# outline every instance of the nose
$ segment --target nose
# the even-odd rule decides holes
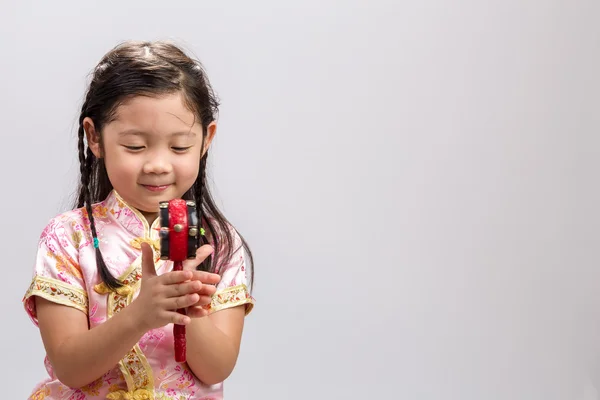
[[[156,153],[147,158],[143,166],[143,174],[164,174],[171,173],[173,170],[172,166],[167,157],[165,157]]]

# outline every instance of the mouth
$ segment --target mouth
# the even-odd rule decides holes
[[[155,192],[161,192],[165,190],[169,187],[171,186],[171,184],[163,185],[149,185],[141,184],[141,186],[150,191]]]

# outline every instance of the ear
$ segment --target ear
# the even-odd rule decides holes
[[[89,147],[94,155],[98,158],[102,158],[102,154],[100,140],[100,135],[96,130],[92,118],[86,117],[83,121],[83,127],[86,134],[87,142]]]
[[[207,128],[207,133],[206,137],[204,141],[204,147],[202,152],[202,156],[206,155],[205,154],[209,149],[211,143],[216,133],[217,126],[215,121],[212,121]]]

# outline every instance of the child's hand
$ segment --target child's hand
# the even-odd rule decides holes
[[[191,322],[190,317],[178,313],[176,309],[185,308],[197,304],[201,299],[200,293],[203,286],[199,280],[192,280],[195,274],[190,270],[173,271],[157,276],[154,262],[153,251],[147,243],[142,243],[142,274],[140,291],[138,296],[131,304],[137,319],[136,323],[146,331],[164,326],[170,323],[186,325]]]
[[[220,275],[202,271],[197,271],[196,267],[204,261],[209,256],[213,253],[213,248],[209,245],[202,245],[196,252],[196,259],[184,261],[183,266],[184,271],[191,271],[194,275],[192,280],[201,282],[202,286],[200,290],[196,292],[200,297],[198,302],[187,308],[187,315],[194,319],[208,315],[208,311],[204,307],[212,302],[212,296],[216,291],[215,285],[219,283],[221,279]]]

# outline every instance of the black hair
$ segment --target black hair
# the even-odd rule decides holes
[[[113,189],[102,158],[97,158],[85,142],[84,119],[88,117],[93,121],[95,130],[100,136],[100,143],[102,147],[102,128],[114,118],[118,107],[125,101],[135,96],[158,96],[181,92],[187,106],[201,123],[204,142],[209,124],[215,120],[219,104],[201,63],[191,58],[176,45],[168,42],[140,42],[130,41],[116,46],[103,57],[94,70],[79,116],[78,145],[80,168],[80,180],[76,202],[76,208],[85,207],[89,220],[92,238],[98,240],[91,204],[104,200]],[[214,253],[197,268],[200,270],[215,272],[220,262],[227,260],[240,248],[234,249],[234,232],[238,235],[248,257],[251,283],[253,279],[253,257],[247,242],[233,227],[217,207],[206,181],[206,167],[208,151],[200,159],[198,177],[193,185],[182,197],[187,200],[195,200],[199,219],[214,247]],[[101,251],[97,246],[96,251],[97,268],[103,282],[112,289],[122,286],[122,282],[112,275],[105,264]],[[200,235],[202,244],[208,241]]]

